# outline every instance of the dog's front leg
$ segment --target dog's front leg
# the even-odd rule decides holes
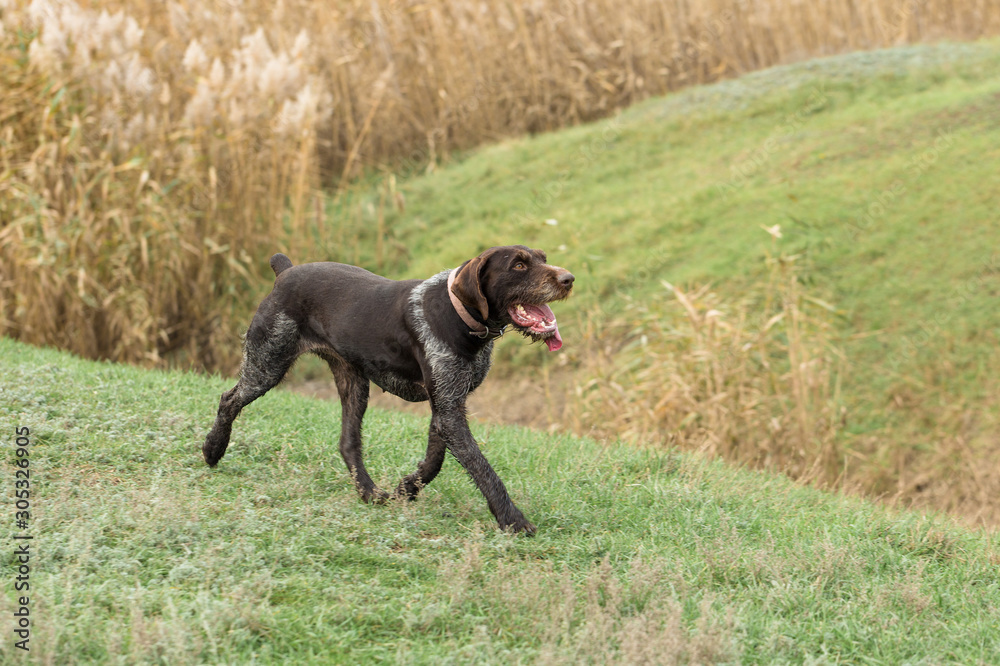
[[[434,419],[432,418],[429,434],[427,451],[424,460],[419,463],[415,472],[403,478],[396,490],[396,496],[410,500],[414,500],[421,489],[432,481],[441,470],[446,450],[446,445],[439,427]]]
[[[501,529],[514,532],[524,532],[530,535],[534,534],[536,529],[512,502],[504,485],[482,453],[469,428],[465,413],[464,399],[448,404],[436,404],[432,399],[432,430],[436,426],[448,448],[459,462],[464,467],[486,499],[490,510],[495,517]]]

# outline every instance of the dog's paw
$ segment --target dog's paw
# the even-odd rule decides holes
[[[393,501],[404,502],[411,502],[416,501],[418,492],[412,487],[408,487],[401,484],[395,491],[392,497]]]
[[[207,465],[211,468],[215,468],[227,449],[224,443],[221,447],[217,442],[215,442],[208,438],[202,448],[203,457]]]
[[[364,502],[370,504],[384,504],[392,497],[389,493],[377,487],[371,489],[359,491]]]
[[[523,534],[527,536],[534,536],[536,532],[536,528],[533,524],[522,517],[519,519],[505,525],[501,525],[501,529],[506,532],[514,534]]]
[[[396,489],[393,498],[399,501],[415,501],[417,496],[424,486],[416,475],[411,475],[404,478],[400,483]]]

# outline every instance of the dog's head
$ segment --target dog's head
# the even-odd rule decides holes
[[[551,351],[559,350],[562,344],[555,316],[547,304],[568,297],[575,278],[567,269],[547,264],[546,254],[540,250],[517,245],[491,248],[459,267],[451,291],[471,312],[480,321],[490,326],[501,327],[510,324],[522,334],[535,340],[543,340]]]

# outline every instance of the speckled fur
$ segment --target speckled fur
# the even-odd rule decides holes
[[[445,402],[463,398],[481,385],[488,373],[492,363],[493,340],[488,340],[470,363],[455,355],[447,345],[432,332],[424,311],[424,299],[428,290],[447,282],[449,271],[443,271],[423,282],[412,291],[410,297],[411,314],[416,334],[423,347],[424,353],[433,371],[433,379],[435,387],[435,395],[439,401]]]
[[[244,351],[239,383],[222,395],[217,416],[203,446],[204,461],[214,467],[226,452],[234,422],[241,410],[280,382],[298,355],[311,351],[327,361],[335,378],[343,407],[339,449],[359,493],[366,502],[382,502],[391,496],[374,484],[363,463],[361,428],[369,398],[370,382],[408,401],[430,400],[432,412],[426,455],[413,473],[401,479],[394,495],[412,500],[439,473],[447,450],[453,454],[483,494],[501,529],[532,534],[535,530],[511,500],[504,485],[481,452],[469,428],[466,416],[466,397],[485,380],[491,365],[493,340],[475,336],[456,311],[448,292],[448,270],[423,281],[391,281],[355,267],[326,262],[296,266],[280,253],[270,259],[277,278],[272,292],[261,302],[244,339]],[[490,329],[502,331],[508,324],[507,304],[519,302],[536,303],[568,296],[574,277],[563,269],[546,265],[544,253],[519,246],[491,248],[466,264],[464,289],[481,292],[480,301],[495,303],[486,323]],[[499,275],[498,260],[508,261],[519,256],[518,272]],[[373,326],[372,312],[380,313],[379,326]]]

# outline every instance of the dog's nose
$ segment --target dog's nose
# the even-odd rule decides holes
[[[558,281],[560,285],[566,288],[570,288],[573,285],[575,278],[573,274],[567,271],[558,276]]]

